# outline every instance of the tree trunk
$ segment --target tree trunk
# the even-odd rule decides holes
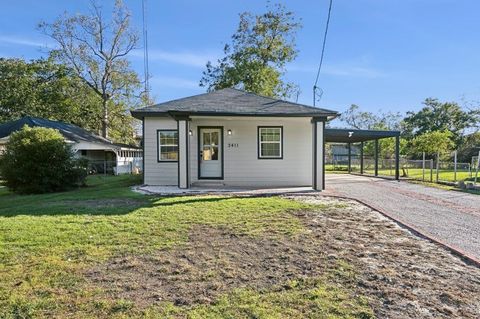
[[[104,98],[102,102],[103,111],[102,122],[102,137],[107,138],[108,138],[108,108],[107,106],[108,100]]]

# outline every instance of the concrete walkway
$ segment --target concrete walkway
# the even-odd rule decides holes
[[[318,193],[310,187],[298,187],[276,188],[252,188],[230,187],[221,186],[213,187],[214,186],[206,187],[193,187],[186,189],[181,189],[176,186],[150,186],[145,185],[141,186],[136,186],[132,187],[133,191],[149,195],[169,196],[190,195],[199,195],[203,194],[216,195],[223,195],[248,196],[276,195],[280,195],[294,193]]]
[[[345,196],[360,200],[414,227],[423,233],[433,237],[480,260],[480,196],[461,192],[444,190],[401,181],[395,181],[369,177],[344,174],[326,174],[326,194]]]

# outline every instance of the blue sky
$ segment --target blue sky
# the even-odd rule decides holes
[[[480,0],[334,0],[330,29],[323,69],[318,85],[325,91],[320,106],[342,111],[354,103],[369,111],[403,111],[420,109],[422,100],[428,97],[437,97],[442,100],[480,100],[480,17]],[[243,11],[262,12],[267,1],[251,0],[236,1],[218,0],[193,0],[159,1],[147,0],[151,82],[152,92],[157,102],[204,92],[198,85],[205,63],[221,56],[223,47],[237,27],[239,13]],[[42,20],[51,22],[63,12],[87,12],[89,1],[18,0],[2,2],[0,13],[0,57],[22,57],[28,59],[44,56],[50,40],[36,30],[37,23]],[[286,78],[301,87],[300,103],[312,104],[312,88],[318,64],[328,4],[328,0],[291,0],[282,2],[302,20],[303,27],[297,34],[298,58],[287,66]],[[133,14],[135,26],[141,30],[141,0],[125,0]],[[143,72],[142,53],[140,49],[130,57],[137,72]],[[112,1],[104,1],[107,8]]]

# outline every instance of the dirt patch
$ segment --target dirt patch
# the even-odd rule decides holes
[[[192,306],[201,303],[212,303],[219,295],[230,292],[233,288],[248,287],[258,289],[277,287],[293,279],[327,276],[336,272],[344,260],[353,267],[352,282],[342,280],[352,293],[367,296],[377,316],[381,318],[477,318],[480,311],[480,269],[466,264],[439,246],[413,235],[378,213],[355,202],[319,197],[289,196],[293,199],[328,205],[329,209],[295,213],[303,222],[307,231],[294,237],[253,237],[235,234],[230,229],[198,226],[191,229],[188,243],[184,246],[169,250],[163,250],[151,255],[118,257],[87,272],[87,278],[104,288],[112,297],[132,300],[138,307],[146,307],[166,301],[179,305]]]
[[[274,286],[292,279],[315,277],[323,273],[321,246],[308,245],[305,241],[305,237],[292,240],[285,238],[255,238],[244,235],[232,234],[231,230],[198,225],[191,230],[188,244],[182,248],[161,251],[154,255],[144,256],[132,256],[117,258],[95,270],[88,273],[88,277],[105,287],[117,298],[123,298],[135,301],[137,305],[146,306],[164,301],[170,301],[177,305],[193,305],[199,303],[210,303],[219,295],[230,291],[235,288],[248,287],[258,289]]]
[[[317,197],[297,197],[296,199],[313,203],[326,204],[344,203],[349,205],[343,209],[334,209],[327,212],[310,212],[305,215],[304,220],[315,236],[326,242],[325,250],[329,251],[330,256],[348,261],[357,270],[358,290],[369,298],[377,316],[383,318],[479,318],[480,310],[480,270],[472,265],[468,265],[442,247],[412,234],[378,213],[356,202]]]

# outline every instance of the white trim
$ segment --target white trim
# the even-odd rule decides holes
[[[282,147],[283,147],[282,143],[283,137],[283,129],[280,127],[261,127],[261,126],[257,129],[259,130],[258,134],[259,134],[258,138],[259,146],[259,152],[258,157],[262,159],[275,158],[282,158],[283,151]],[[269,129],[278,130],[279,132],[279,141],[262,141],[262,130],[267,130]],[[262,145],[264,144],[279,144],[279,154],[277,155],[262,155]]]
[[[179,131],[177,130],[171,129],[173,130],[158,130],[157,133],[157,160],[160,162],[165,162],[178,161],[179,154]],[[177,134],[177,143],[175,144],[161,144],[161,139],[160,135],[163,131],[163,133],[168,132],[172,132]],[[162,147],[176,147],[177,149],[177,158],[175,159],[162,159]]]
[[[188,188],[188,175],[187,171],[188,169],[188,157],[187,153],[188,149],[188,132],[187,134],[188,126],[188,121],[184,120],[179,120],[178,123],[178,169],[179,179],[178,183],[179,183],[178,187],[183,189]]]

